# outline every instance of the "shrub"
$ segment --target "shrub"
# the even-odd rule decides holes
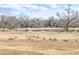
[[[29,41],[33,41],[33,39],[31,38],[28,39]]]
[[[14,38],[10,38],[7,40],[14,40]]]
[[[43,38],[44,41],[46,38]]]
[[[78,40],[75,40],[75,42],[78,42]]]
[[[35,37],[38,38],[40,37]]]
[[[28,40],[31,40],[29,37]]]
[[[68,42],[68,40],[64,40],[64,42]]]
[[[49,40],[52,40],[52,38],[49,38]]]
[[[31,36],[34,37],[36,36]]]
[[[17,38],[19,37],[15,37],[13,38]]]
[[[56,39],[55,37],[53,40],[54,42],[58,40]]]

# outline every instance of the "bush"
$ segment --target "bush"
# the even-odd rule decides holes
[[[54,42],[58,40],[56,39],[55,37],[53,40]]]
[[[75,42],[78,42],[78,40],[75,40]]]
[[[46,38],[43,38],[44,41]]]
[[[7,40],[14,40],[14,38],[10,38]]]
[[[49,40],[52,40],[52,38],[49,38]]]
[[[64,42],[68,42],[68,40],[64,40]]]

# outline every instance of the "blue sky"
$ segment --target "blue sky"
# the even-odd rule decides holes
[[[47,18],[51,16],[56,16],[56,13],[59,12],[63,12],[63,10],[68,6],[64,4],[0,4],[0,15],[4,15],[15,16],[28,16],[32,18],[34,17],[41,18]],[[77,10],[78,12],[79,8],[79,5],[77,4],[72,4],[72,9]]]

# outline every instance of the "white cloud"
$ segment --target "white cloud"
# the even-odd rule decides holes
[[[11,4],[7,6],[10,7],[8,8],[19,10],[21,9],[20,5],[12,4]]]
[[[11,11],[8,13],[10,16],[12,13],[13,15],[20,15],[21,14],[21,15],[27,15],[32,17],[44,17],[44,18],[50,17],[50,16],[56,16],[56,13],[59,12],[61,13],[63,11],[61,8],[60,9],[58,8],[59,6],[58,6],[56,4],[55,5],[54,4],[52,5],[52,4],[49,4],[49,7],[51,7],[51,8],[48,8],[47,6],[44,6],[44,5],[43,6],[33,5],[32,4],[6,4],[6,5],[0,5],[0,7],[9,8],[12,10],[13,9],[13,11]],[[6,11],[6,10],[5,10]],[[7,14],[7,13],[6,14]]]
[[[53,3],[52,0],[1,0],[0,3],[1,4],[44,4]]]
[[[49,6],[52,8],[57,8],[58,7],[57,4],[50,4]]]
[[[43,11],[47,11],[50,10],[46,7],[43,6],[39,8],[41,9],[39,10]]]
[[[0,4],[0,7],[7,8],[7,5],[3,4]]]
[[[21,7],[32,9],[37,9],[39,8],[35,5],[28,4],[26,5],[22,5]]]
[[[21,9],[20,5],[12,4],[3,4],[1,5],[0,6],[0,7],[5,8],[9,8],[18,10]]]

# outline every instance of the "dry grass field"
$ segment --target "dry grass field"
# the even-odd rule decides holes
[[[48,31],[50,32],[40,31],[33,32],[27,31],[0,31],[0,54],[3,55],[79,55],[79,33],[77,32],[67,32],[69,33],[65,32],[52,32]]]

